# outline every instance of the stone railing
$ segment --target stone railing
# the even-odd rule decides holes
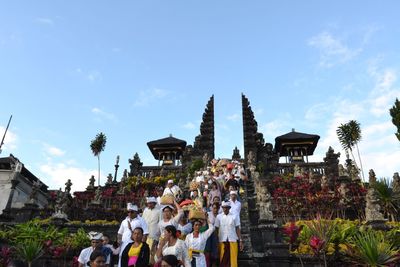
[[[313,162],[309,163],[302,162],[298,163],[279,163],[277,167],[279,173],[282,174],[294,173],[294,168],[296,164],[302,171],[302,172],[306,172],[315,174],[320,175],[324,175],[325,173],[326,163],[324,162]]]
[[[171,172],[182,172],[183,170],[181,165],[177,166],[144,166],[140,168],[140,176],[145,177],[160,176],[165,175]]]

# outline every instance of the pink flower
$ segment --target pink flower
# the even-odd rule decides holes
[[[326,241],[322,240],[315,236],[312,236],[310,240],[310,245],[312,249],[313,249],[315,254],[319,253],[323,246],[324,246],[325,242]]]
[[[283,228],[283,233],[289,237],[289,242],[290,244],[294,244],[296,242],[300,232],[301,232],[302,228],[302,226],[299,226],[301,227],[296,226],[295,222],[292,221],[289,226]]]

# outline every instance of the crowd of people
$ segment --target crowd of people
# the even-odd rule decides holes
[[[237,161],[225,161],[223,165],[219,160],[212,160],[211,165],[207,169],[197,172],[190,184],[190,192],[184,192],[170,179],[164,187],[157,188],[157,196],[150,196],[146,198],[146,206],[141,209],[133,203],[127,203],[127,216],[121,223],[117,236],[117,241],[112,246],[108,237],[96,232],[90,232],[91,246],[82,250],[79,257],[79,267],[88,266],[113,266],[123,267],[133,266],[137,267],[144,266],[166,267],[170,266],[201,267],[205,266],[236,267],[239,250],[243,250],[243,241],[241,236],[240,219],[241,206],[240,197],[241,185],[246,178],[246,173],[242,164]]]

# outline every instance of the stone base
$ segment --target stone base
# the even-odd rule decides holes
[[[371,221],[367,221],[366,224],[369,228],[370,227],[375,230],[381,230],[385,231],[390,229],[390,227],[384,223],[388,222],[386,221],[388,220],[369,220]]]

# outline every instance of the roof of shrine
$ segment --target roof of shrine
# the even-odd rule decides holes
[[[287,149],[289,147],[293,148],[296,147],[305,147],[307,152],[307,155],[313,155],[313,153],[317,145],[318,141],[320,139],[320,135],[308,134],[294,131],[294,128],[292,131],[286,134],[279,136],[275,138],[275,152],[279,152],[280,156],[288,156]]]
[[[156,159],[159,159],[159,152],[164,152],[175,151],[181,155],[185,148],[187,143],[185,140],[177,139],[171,135],[168,137],[148,142],[147,144],[153,155]]]

